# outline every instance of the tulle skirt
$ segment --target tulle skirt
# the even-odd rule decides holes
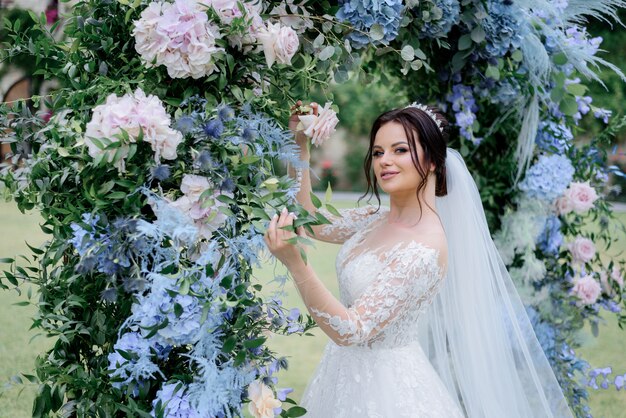
[[[302,398],[301,405],[307,409],[306,417],[317,418],[362,418],[413,417],[462,418],[463,414],[442,382],[418,343],[396,348],[372,348],[352,346],[343,347],[330,342],[326,347],[320,363]]]

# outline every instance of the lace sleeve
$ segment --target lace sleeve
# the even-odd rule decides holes
[[[339,345],[348,345],[364,343],[370,343],[379,338],[381,331],[386,330],[385,335],[395,321],[410,312],[416,315],[427,306],[442,279],[438,262],[438,251],[425,247],[418,243],[410,243],[403,249],[396,247],[387,252],[391,257],[387,261],[387,265],[377,276],[354,303],[348,309],[335,299],[334,303],[330,303],[323,309],[309,307],[315,319],[329,336]]]
[[[315,238],[323,241],[340,244],[344,243],[348,239],[356,232],[368,225],[377,216],[382,212],[376,212],[376,207],[369,205],[360,208],[342,209],[338,210],[342,217],[331,214],[327,209],[319,209],[319,212],[331,222],[330,224],[321,225],[315,232]]]

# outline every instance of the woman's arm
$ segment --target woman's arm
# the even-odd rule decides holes
[[[418,262],[423,251],[423,247],[412,248],[410,243],[406,249],[394,248],[389,256],[388,264],[372,281],[362,294],[350,307],[346,307],[329,291],[310,265],[304,263],[296,246],[285,242],[295,234],[282,228],[293,223],[294,215],[283,211],[280,216],[274,216],[264,237],[269,249],[289,270],[304,302],[312,317],[323,331],[338,345],[349,345],[373,341],[377,335],[397,318],[405,314],[409,309],[417,309],[429,300],[428,295],[432,292],[438,281],[434,280],[418,280],[425,272],[429,275],[435,274],[434,270],[427,272],[437,265]],[[304,235],[303,229],[299,229],[298,235]]]
[[[375,212],[375,208],[371,207],[363,207],[361,208],[340,210],[342,217],[338,217],[325,210],[320,210],[321,214],[329,220],[331,224],[311,226],[313,233],[307,232],[310,237],[321,241],[340,244],[344,242],[358,230],[362,228],[367,221],[370,215]],[[298,109],[302,106],[302,102],[298,101],[292,108],[292,114],[289,121],[289,128],[294,134],[296,143],[300,149],[300,159],[304,164],[301,174],[301,178],[300,189],[296,196],[297,202],[313,216],[318,210],[314,205],[311,199],[312,187],[309,167],[310,163],[309,138],[306,137],[302,130],[296,130],[299,123],[299,116]],[[317,115],[318,111],[318,103],[310,103],[313,114]],[[289,174],[293,179],[298,176],[294,167],[289,167]]]

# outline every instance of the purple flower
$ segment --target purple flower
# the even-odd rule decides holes
[[[157,166],[152,168],[152,178],[159,181],[164,181],[168,179],[170,177],[171,173],[170,167],[167,165],[159,165]]]
[[[603,123],[608,124],[609,117],[612,115],[612,111],[605,109],[600,108],[596,108],[595,110],[594,108],[594,117],[603,121]]]

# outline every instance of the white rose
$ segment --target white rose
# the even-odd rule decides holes
[[[250,400],[248,411],[256,418],[273,418],[275,415],[273,409],[281,407],[282,403],[276,399],[272,390],[260,381],[258,380],[251,383],[248,388],[248,397]]]
[[[624,276],[623,274],[617,266],[614,266],[611,272],[610,278],[614,280],[614,281],[618,283],[620,289],[622,289],[624,285]]]
[[[590,239],[579,236],[572,242],[567,245],[569,249],[575,262],[584,263],[588,262],[592,260],[596,253],[596,249],[594,243]]]
[[[556,202],[556,209],[558,214],[560,215],[564,215],[569,213],[573,211],[573,205],[570,199],[566,196],[561,196]]]
[[[279,63],[291,65],[291,60],[297,51],[299,46],[299,41],[297,33],[290,27],[281,27],[276,38],[275,48],[276,58]]]
[[[257,34],[257,38],[261,43],[265,56],[268,67],[271,68],[276,60],[275,44],[280,30],[280,25],[268,22],[266,27],[259,30]]]

